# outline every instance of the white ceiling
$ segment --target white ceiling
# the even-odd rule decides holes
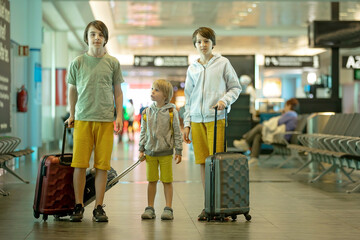
[[[330,20],[330,1],[254,1],[208,0],[181,1],[177,0],[143,1],[104,0],[100,1],[76,0],[43,0],[43,20],[45,28],[58,31],[67,31],[70,49],[81,51],[87,48],[83,40],[83,32],[87,23],[95,19],[103,20],[109,28],[110,36],[107,50],[113,55],[181,55],[196,54],[191,37],[194,30],[201,26],[207,26],[213,28],[217,35],[217,44],[215,51],[224,54],[304,55],[313,55],[322,50],[308,48],[307,35],[308,22],[314,20]],[[340,1],[340,20],[360,20],[360,1]]]

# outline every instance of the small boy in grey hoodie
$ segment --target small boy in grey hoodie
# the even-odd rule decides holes
[[[153,83],[151,91],[151,98],[154,103],[142,112],[140,140],[139,145],[139,159],[146,159],[148,188],[148,205],[141,217],[143,219],[153,219],[156,217],[154,207],[154,202],[156,193],[157,183],[159,179],[159,166],[160,168],[160,181],[163,181],[166,205],[161,216],[162,220],[173,220],[172,200],[173,196],[173,186],[172,163],[174,148],[176,165],[181,162],[182,144],[182,136],[180,128],[179,116],[174,104],[169,103],[173,95],[173,88],[170,82],[160,79]]]

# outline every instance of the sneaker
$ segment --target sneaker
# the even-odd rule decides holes
[[[70,217],[70,221],[73,222],[81,222],[82,218],[83,218],[84,208],[82,205],[83,204],[76,204],[73,212],[71,216]]]
[[[105,210],[104,212],[103,207],[105,207],[105,205],[98,205],[93,211],[93,221],[98,222],[108,222],[108,217],[106,215]]]
[[[205,214],[205,209],[201,210],[203,211],[198,215],[198,221],[206,221],[207,219],[206,212]]]
[[[173,220],[174,216],[173,218],[173,209],[169,207],[165,207],[163,212],[161,216],[161,219],[164,220]]]
[[[248,144],[245,139],[240,139],[242,140],[234,140],[233,143],[234,146],[241,151],[244,152],[248,151],[250,148]]]
[[[250,166],[259,164],[258,163],[258,158],[254,157],[251,157],[248,162],[249,167]]]
[[[142,219],[152,219],[156,218],[155,211],[153,207],[149,206],[147,207],[146,207],[144,212],[141,216]]]

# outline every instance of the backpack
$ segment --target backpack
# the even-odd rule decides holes
[[[169,110],[170,120],[170,125],[173,132],[173,127],[172,129],[173,123],[173,108],[170,108]],[[145,108],[142,113],[143,118],[146,123],[146,109],[148,108]]]

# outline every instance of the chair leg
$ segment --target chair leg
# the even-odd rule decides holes
[[[297,151],[292,151],[290,156],[289,156],[286,158],[284,158],[284,154],[283,157],[285,160],[277,166],[277,168],[281,168],[283,166],[287,163],[291,161],[293,159],[298,159],[301,163],[305,163],[304,162],[300,156],[299,155]]]
[[[358,185],[353,188],[354,189],[348,190],[347,189],[346,193],[352,193],[358,190],[359,188],[360,190],[360,184],[358,184]]]
[[[351,173],[347,173],[341,166],[340,169],[342,173],[343,171],[343,173],[350,181],[354,183],[355,182],[357,182],[353,180],[350,175],[353,171],[354,169],[351,171],[349,172]]]
[[[275,155],[276,155],[275,149],[264,161],[266,161],[270,159]]]
[[[0,194],[4,196],[9,196],[9,192],[7,192],[0,188]]]
[[[3,168],[8,172],[10,173],[19,179],[23,182],[27,184],[30,182],[26,180],[25,180],[22,178],[12,170],[11,169],[7,167],[6,162],[5,162],[0,166]]]
[[[311,163],[314,161],[311,156],[310,159],[303,164],[298,170],[292,173],[292,175],[295,175],[301,171],[305,168]]]
[[[283,166],[287,163],[291,161],[293,158],[293,156],[290,156],[288,157],[281,163],[277,166],[277,168],[281,168]]]
[[[333,165],[324,171],[319,175],[313,179],[308,182],[313,183],[314,183],[321,179],[322,177],[333,170],[334,170],[338,167],[334,164]]]

